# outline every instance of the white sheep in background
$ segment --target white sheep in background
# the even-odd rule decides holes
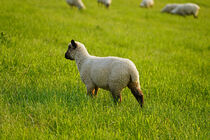
[[[97,95],[98,89],[102,88],[111,92],[115,102],[121,101],[122,100],[121,95],[121,91],[126,87],[128,87],[131,91],[134,96],[141,106],[142,108],[143,102],[143,94],[140,87],[139,76],[139,74],[134,63],[128,59],[121,58],[117,57],[98,57],[89,55],[89,54],[85,47],[82,43],[72,40],[68,47],[68,51],[64,54],[66,59],[75,60],[76,62],[77,67],[79,71],[81,79],[86,86],[88,95]]]
[[[71,6],[75,6],[79,8],[77,9],[85,9],[85,5],[83,4],[82,0],[66,0],[66,2]]]
[[[107,8],[110,6],[112,1],[110,0],[98,0],[98,3],[104,4]]]
[[[160,11],[162,12],[171,13],[171,11],[177,7],[177,6],[181,4],[168,4]]]
[[[153,7],[154,3],[154,0],[143,0],[140,5],[142,7],[147,7],[145,8]]]
[[[170,12],[173,14],[176,14],[184,16],[189,15],[193,15],[196,19],[198,17],[198,13],[200,8],[198,5],[191,3],[186,3],[188,4],[183,4],[179,5],[174,9]]]

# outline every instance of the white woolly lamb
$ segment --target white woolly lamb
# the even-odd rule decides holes
[[[143,0],[140,5],[142,7],[147,7],[145,8],[153,7],[154,3],[154,0]]]
[[[134,63],[128,59],[121,58],[117,57],[98,57],[89,55],[89,54],[85,47],[82,43],[72,40],[68,47],[68,51],[64,54],[66,59],[75,60],[76,62],[77,67],[79,71],[81,79],[86,86],[87,90],[87,94],[92,96],[97,94],[99,88],[102,88],[111,92],[115,102],[121,102],[122,98],[121,97],[121,91],[126,87],[128,87],[131,91],[134,96],[141,106],[142,107],[144,101],[143,98],[143,94],[140,87],[139,76],[139,74]]]
[[[188,3],[186,4],[182,4],[178,6],[170,12],[173,14],[176,14],[184,16],[189,15],[193,15],[196,19],[198,17],[198,13],[200,8],[198,5],[192,3]]]
[[[104,4],[107,8],[111,5],[112,0],[98,0],[98,3]]]
[[[176,7],[180,5],[181,4],[168,4],[160,11],[162,12],[171,13],[172,10],[176,8]]]
[[[85,5],[83,4],[82,0],[66,0],[66,2],[71,6],[75,6],[79,8],[77,9],[85,9]]]

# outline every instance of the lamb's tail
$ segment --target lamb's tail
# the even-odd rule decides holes
[[[140,87],[139,78],[138,72],[136,69],[136,71],[131,73],[130,76],[130,81],[128,85],[128,89],[129,88],[136,99],[141,106],[142,107],[144,103],[144,101],[143,92],[142,92]]]

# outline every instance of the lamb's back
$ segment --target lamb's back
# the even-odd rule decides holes
[[[122,80],[122,82],[128,82],[130,79],[130,74],[129,76],[130,70],[131,69],[136,69],[134,64],[133,63],[133,62],[128,59],[121,58],[117,57],[91,57],[90,59],[86,61],[86,64],[89,69],[90,74],[89,72],[91,78],[94,83],[95,84],[100,87],[106,89],[108,88],[110,82],[115,80],[119,82]]]

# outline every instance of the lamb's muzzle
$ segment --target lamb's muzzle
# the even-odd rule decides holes
[[[75,60],[73,59],[69,56],[68,57],[68,53],[65,53],[65,57],[66,59]]]
[[[125,87],[129,88],[136,99],[141,106],[141,108],[144,102],[143,93],[142,91],[141,91],[139,79],[139,74],[134,63],[128,59],[121,58],[117,57],[98,57],[89,55],[85,47],[82,43],[72,40],[68,47],[68,49],[65,55],[65,58],[76,61],[77,67],[79,71],[82,82],[86,85],[87,90],[87,94],[92,96],[96,96],[99,88],[101,88],[110,91],[113,97],[115,102],[121,102],[122,98],[121,96],[121,92]]]
[[[138,83],[132,82],[131,81],[128,85],[128,89],[129,88],[136,99],[141,106],[142,107],[143,107],[144,101],[143,93],[139,87],[138,88]]]

